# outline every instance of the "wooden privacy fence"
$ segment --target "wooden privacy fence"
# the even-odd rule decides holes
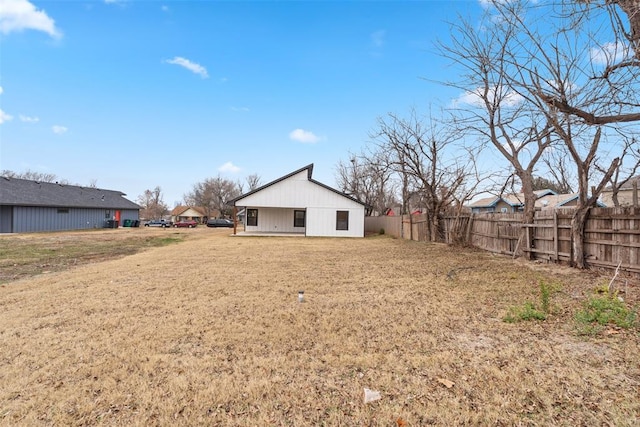
[[[491,213],[455,215],[445,216],[442,223],[442,231],[436,240],[448,243],[465,243],[492,252],[515,256],[520,256],[528,252],[533,259],[564,263],[572,261],[572,250],[571,221],[573,210],[569,208],[536,211],[534,223],[523,228],[522,213]],[[584,250],[587,266],[614,269],[619,266],[623,270],[640,274],[640,208],[592,208],[586,222],[584,241]],[[394,237],[423,241],[430,241],[426,215],[405,215],[394,217],[365,217],[365,232],[377,233],[384,227],[385,233]],[[527,245],[528,240],[532,242],[531,248]]]

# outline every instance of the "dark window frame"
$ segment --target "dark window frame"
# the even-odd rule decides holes
[[[247,214],[246,218],[247,224],[245,225],[250,226],[258,226],[258,209],[248,209],[246,210]]]
[[[69,208],[58,208],[57,211],[58,214],[68,214],[69,212]]]
[[[293,226],[295,227],[302,228],[306,227],[306,211],[304,210],[294,210],[294,222]],[[298,213],[302,213],[302,217],[300,218],[299,219],[297,215]],[[301,220],[301,225],[300,223]]]
[[[349,229],[349,211],[336,211],[336,230],[343,231],[348,231]]]

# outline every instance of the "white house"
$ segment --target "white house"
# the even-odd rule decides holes
[[[245,209],[245,232],[282,233],[297,233],[308,236],[357,237],[364,237],[364,226],[365,206],[362,202],[328,186],[312,179],[313,163],[240,196],[232,201],[236,209],[240,207]]]

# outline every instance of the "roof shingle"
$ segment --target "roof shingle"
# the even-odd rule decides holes
[[[139,205],[123,197],[125,193],[117,191],[63,184],[34,181],[14,178],[0,177],[0,205],[25,206],[40,206],[86,208],[129,209],[140,209]]]

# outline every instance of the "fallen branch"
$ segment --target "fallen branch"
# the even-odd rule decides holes
[[[617,276],[618,276],[620,267],[621,267],[622,261],[620,261],[615,271],[614,275],[609,283],[608,288],[608,292],[610,296],[612,294],[612,290],[613,284]]]

